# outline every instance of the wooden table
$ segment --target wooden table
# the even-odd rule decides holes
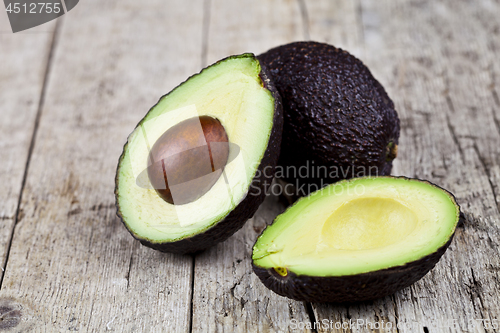
[[[383,332],[499,332],[492,327],[500,317],[500,82],[500,2],[492,0],[461,1],[451,0],[359,1],[337,0],[264,0],[242,1],[219,0],[149,1],[123,0],[82,0],[75,9],[56,21],[18,34],[10,34],[5,12],[0,10],[0,253],[2,263],[0,299],[0,332],[277,332],[330,331],[367,332],[378,324]],[[467,217],[446,254],[431,272],[412,286],[384,299],[353,305],[306,304],[280,297],[266,289],[250,269],[251,246],[259,233],[284,207],[272,195],[242,230],[226,241],[197,256],[163,254],[143,247],[129,235],[115,214],[113,189],[116,164],[128,134],[158,98],[201,68],[226,56],[250,51],[257,54],[279,44],[308,39],[327,42],[346,49],[363,60],[391,95],[401,118],[400,150],[392,174],[428,179],[454,192]],[[313,321],[323,324],[312,329],[307,328]]]

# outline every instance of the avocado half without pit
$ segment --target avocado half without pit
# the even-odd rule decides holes
[[[265,69],[252,53],[226,58],[208,67],[188,79],[158,101],[141,121],[130,135],[120,158],[117,171],[115,192],[118,215],[132,235],[145,245],[164,252],[189,253],[200,251],[226,239],[239,229],[255,212],[264,199],[272,180],[280,149],[283,122],[280,97],[268,77]]]
[[[342,181],[328,186],[298,201],[275,219],[273,223],[265,229],[254,245],[252,258],[254,271],[268,288],[281,295],[297,300],[315,302],[353,302],[373,299],[389,295],[416,282],[434,267],[451,242],[460,216],[460,209],[452,194],[435,185],[422,180],[394,177],[366,177]]]

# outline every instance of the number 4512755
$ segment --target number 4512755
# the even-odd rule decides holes
[[[6,9],[7,13],[12,13],[16,14],[20,13],[29,14],[46,13],[48,14],[53,13],[57,14],[61,12],[61,8],[60,3],[33,3],[25,4],[27,3],[22,4],[18,3],[9,3]]]

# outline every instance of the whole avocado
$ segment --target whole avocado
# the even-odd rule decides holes
[[[393,103],[382,86],[372,75],[368,68],[358,59],[344,50],[327,44],[315,42],[296,42],[271,49],[258,57],[267,67],[283,102],[284,124],[281,151],[276,176],[296,185],[304,195],[326,185],[342,179],[371,175],[389,175],[392,167],[392,160],[397,156],[397,147],[400,129],[399,119]]]

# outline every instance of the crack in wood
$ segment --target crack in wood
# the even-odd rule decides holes
[[[126,277],[127,283],[126,287],[127,291],[129,289],[130,281],[130,275],[133,262],[133,258],[134,250],[135,247],[133,247],[131,251],[129,263],[127,272]]]
[[[449,110],[453,113],[456,113],[455,107],[453,102],[450,96],[450,80],[447,72],[444,72],[441,74],[444,80],[445,88],[443,92],[445,99],[447,105]]]
[[[189,315],[189,319],[188,332],[191,333],[193,332],[193,328],[194,308],[194,293],[195,275],[195,271],[196,255],[192,254],[191,268],[190,285],[190,298]]]
[[[496,105],[499,106],[500,106],[500,99],[495,89],[493,89],[492,92],[493,98],[495,102]]]
[[[495,89],[496,87],[496,77],[495,73],[493,69],[493,65],[491,62],[488,67],[488,71],[490,72],[491,76],[491,88],[493,99],[495,103],[499,108],[500,106],[500,99]],[[500,131],[500,128],[497,123],[497,127],[499,128]],[[494,116],[495,121],[497,121],[497,120]]]
[[[349,305],[347,305],[346,308],[346,317],[348,320],[352,319],[351,314],[350,316]]]
[[[207,66],[208,59],[209,35],[210,24],[211,14],[211,0],[204,0],[203,5],[203,13],[202,34],[202,38],[201,61],[201,67],[204,68]]]
[[[485,225],[488,220],[483,218],[476,217],[469,213],[464,213],[465,219],[463,220],[463,224],[464,228],[468,229],[472,229],[485,234],[490,237],[490,233],[496,235],[500,235],[500,225],[494,222],[487,225]],[[490,238],[491,242],[490,244],[491,249],[496,250],[500,255],[500,244],[494,241]]]
[[[273,319],[269,313],[268,308],[270,300],[268,297],[266,297],[264,303],[264,312],[268,320],[269,324],[272,329],[273,326]]]
[[[500,214],[500,206],[497,197],[494,185],[491,179],[491,174],[486,162],[480,153],[476,141],[473,141],[473,147],[482,166],[486,175],[488,182],[489,183],[496,207],[497,212]]]
[[[472,285],[467,285],[469,290],[469,296],[473,306],[479,313],[481,319],[485,319],[485,316],[483,312],[484,306],[483,301],[481,297],[481,293],[482,287],[480,282],[476,280],[476,279],[473,268],[471,267],[470,269],[471,273]],[[475,298],[477,297],[481,306],[479,307],[477,306]]]
[[[446,120],[447,126],[449,130],[453,140],[459,152],[462,162],[463,163],[465,164],[465,158],[464,153],[460,144],[458,138],[452,125],[448,114],[446,114]]]
[[[363,20],[363,10],[361,0],[356,0],[356,16],[358,29],[360,33],[361,45],[365,44],[365,26]],[[401,79],[402,81],[402,76]]]
[[[79,207],[74,209],[73,209],[69,211],[68,212],[68,217],[71,217],[73,215],[77,215],[81,213],[82,211],[83,210]]]
[[[107,204],[99,203],[98,205],[94,205],[89,209],[92,211],[99,211],[104,209],[108,210],[109,209],[115,210],[116,208],[115,204]]]
[[[394,305],[394,312],[395,324],[396,332],[399,333],[399,317],[397,304],[394,293],[393,295],[390,296],[392,301]]]
[[[492,110],[492,114],[494,123],[497,130],[500,135],[500,120],[497,118],[495,113],[493,109]],[[496,102],[499,107],[500,107],[500,100],[497,99],[499,98],[495,91],[493,91],[493,95]]]
[[[22,215],[22,211],[21,206],[23,195],[25,189],[28,172],[35,144],[43,108],[45,103],[45,99],[50,73],[52,68],[53,58],[58,39],[58,33],[61,21],[57,20],[55,28],[53,32],[46,64],[42,87],[36,114],[34,126],[28,150],[28,154],[25,166],[15,214],[15,220],[12,226],[10,233],[9,241],[7,243],[7,247],[4,264],[1,271],[5,272],[7,265],[17,223]],[[0,284],[0,291],[2,287],[5,273],[1,275]]]
[[[479,300],[480,304],[481,302],[481,307],[479,310],[481,314],[482,318],[484,318],[484,316],[482,312],[482,310],[484,307],[483,301],[481,297],[482,286],[480,281],[477,280],[474,273],[474,270],[471,266],[471,274],[473,286],[470,286],[471,291],[475,294]]]
[[[310,40],[310,35],[309,30],[310,24],[307,6],[304,0],[298,0],[298,3],[302,20],[303,33],[305,40]]]
[[[316,326],[315,324],[317,320],[315,315],[314,310],[311,303],[305,302],[303,302],[304,307],[306,310],[311,324],[312,330],[312,332],[317,333],[317,329],[314,327]]]
[[[233,298],[237,298],[239,297],[235,297],[234,291],[236,287],[240,285],[245,277],[246,275],[245,273],[243,276],[238,279],[237,280],[230,289],[230,292]],[[235,274],[234,272],[233,274]]]

